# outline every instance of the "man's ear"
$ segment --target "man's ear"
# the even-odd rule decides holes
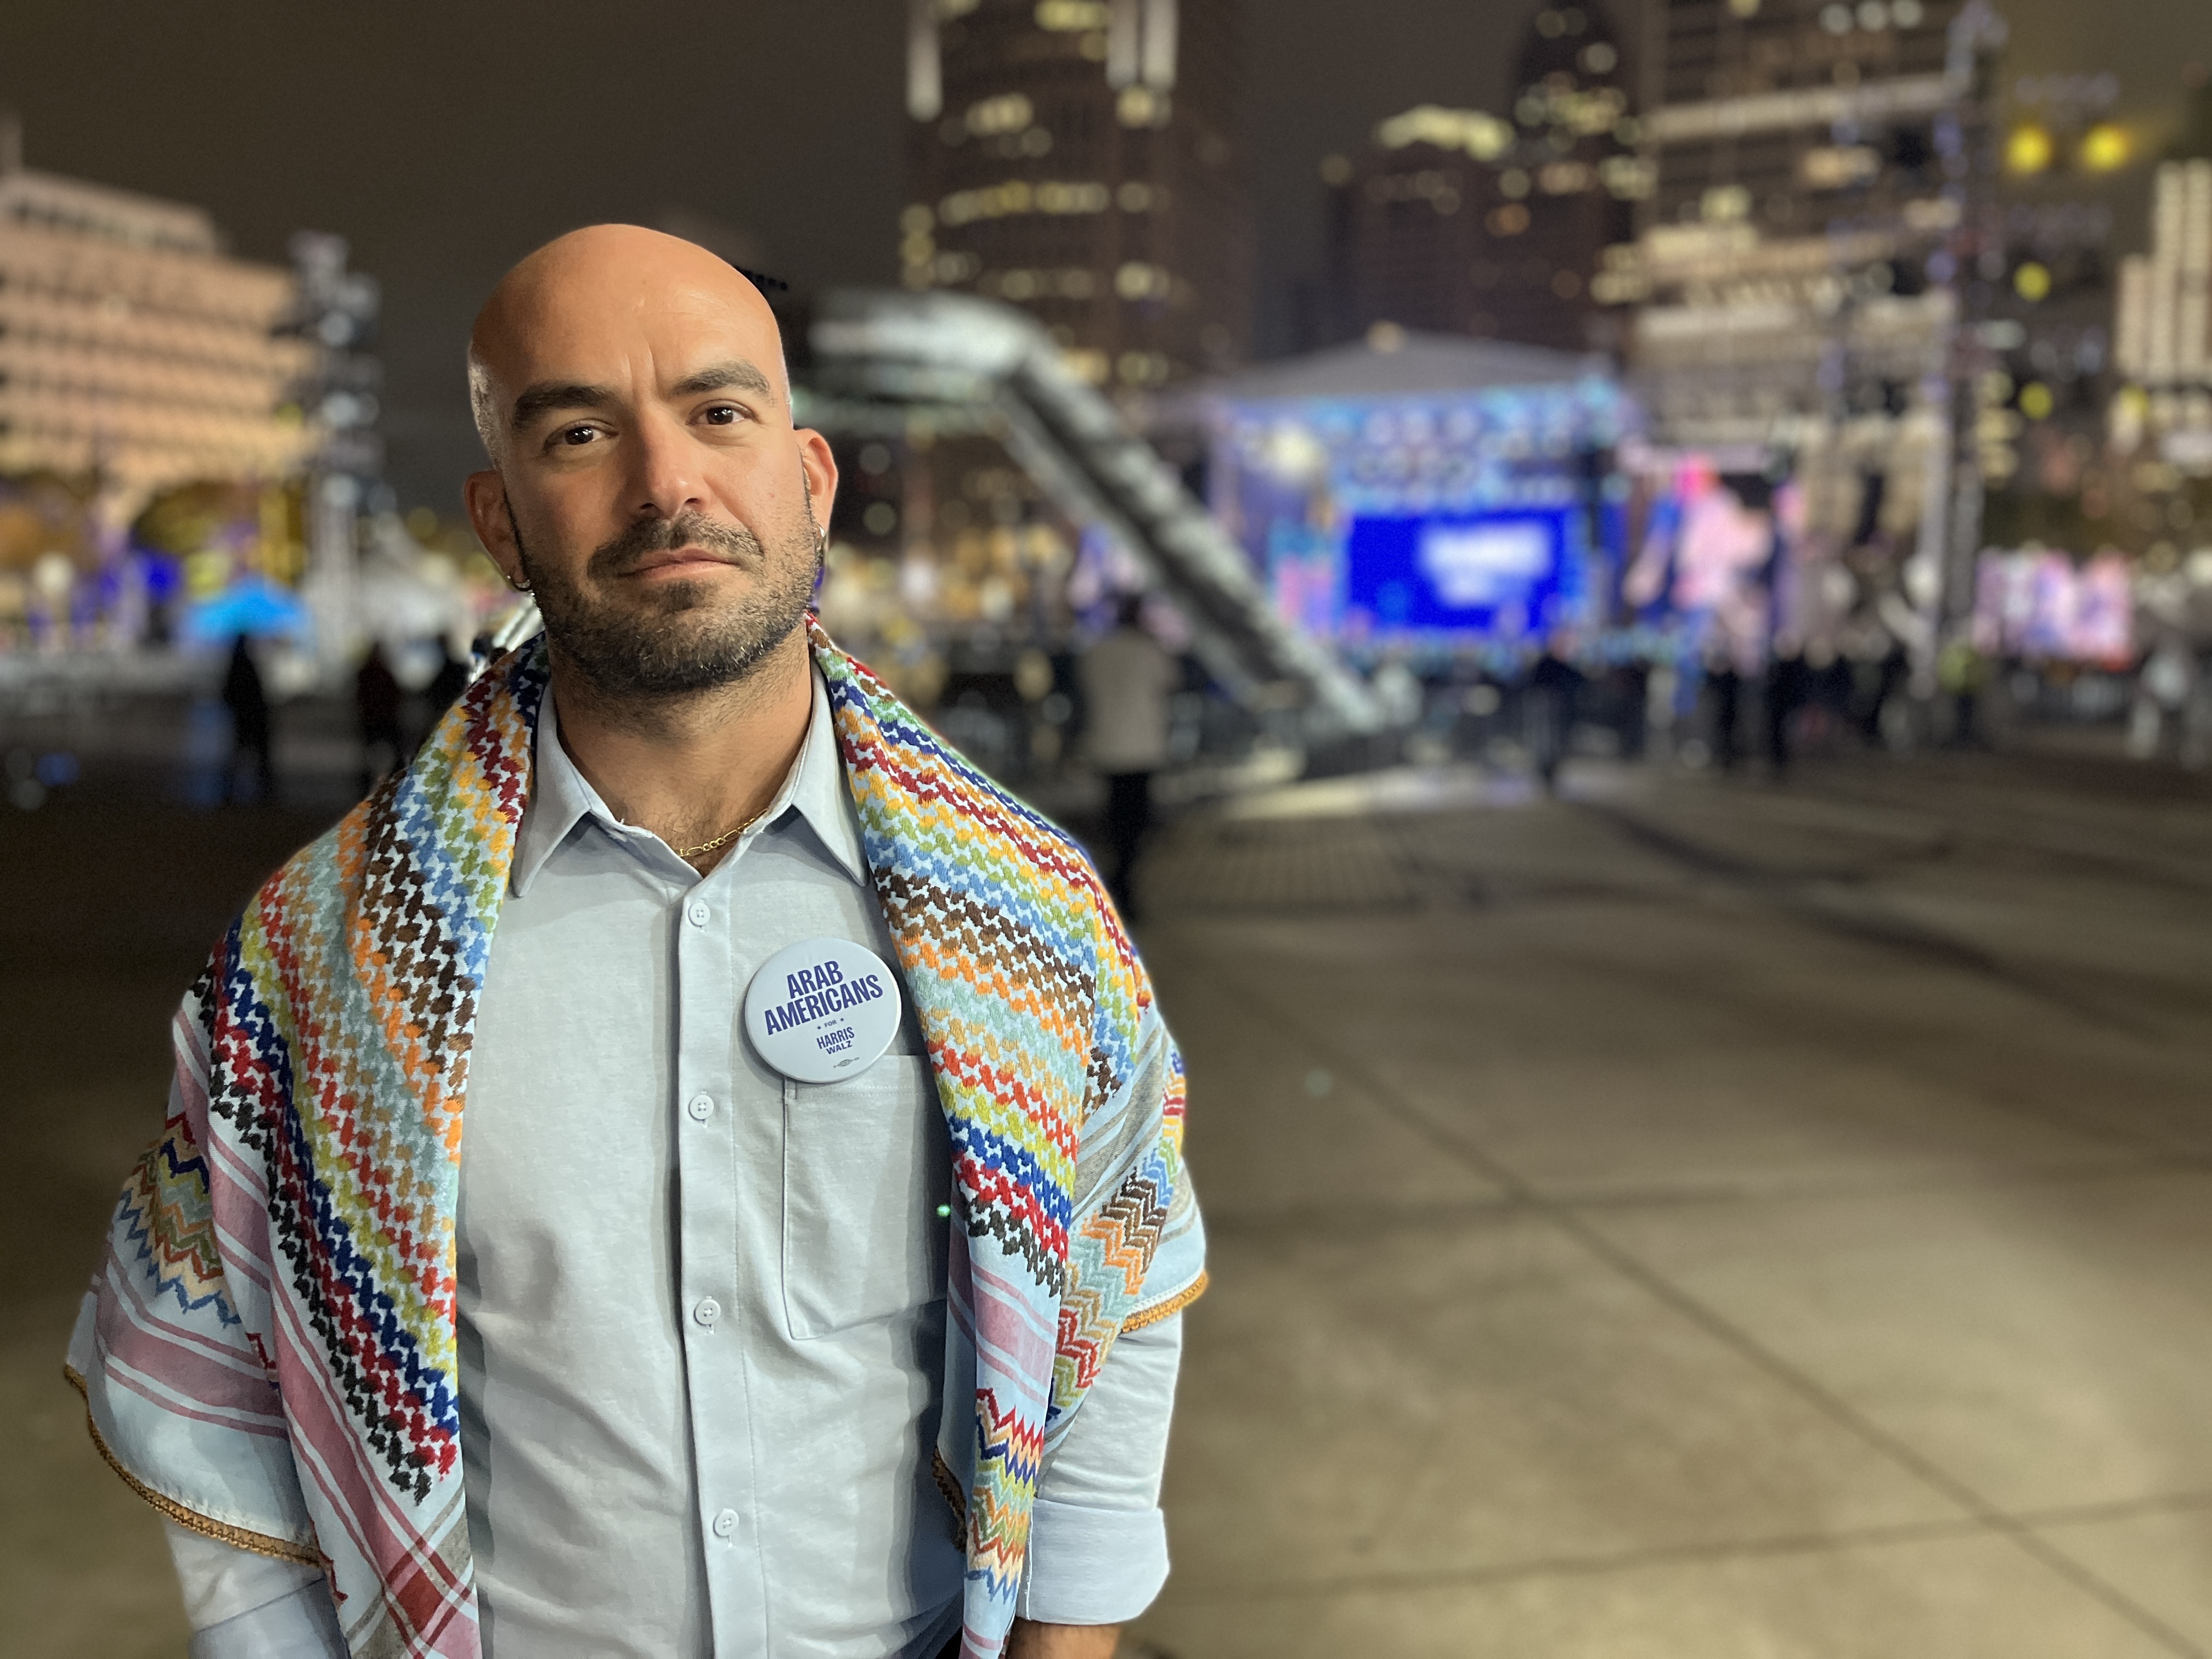
[[[830,523],[838,478],[837,469],[830,444],[819,432],[807,428],[796,428],[793,434],[798,443],[804,477],[815,524],[825,531]]]
[[[497,471],[487,470],[471,474],[464,485],[465,503],[477,538],[509,584],[520,591],[526,582],[502,478]]]

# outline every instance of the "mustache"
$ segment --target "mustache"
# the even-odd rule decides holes
[[[642,520],[593,551],[587,566],[591,575],[599,578],[617,577],[629,573],[647,555],[691,546],[701,547],[733,564],[758,563],[765,557],[760,542],[744,527],[717,521],[698,513],[688,513],[670,520]]]

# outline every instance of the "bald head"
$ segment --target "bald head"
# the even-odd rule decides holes
[[[591,407],[611,389],[589,376],[594,359],[632,371],[641,351],[665,359],[676,341],[714,340],[714,361],[671,364],[688,389],[744,391],[789,421],[789,386],[780,331],[772,310],[754,284],[725,260],[690,241],[641,227],[606,223],[571,232],[537,249],[510,270],[477,315],[468,345],[468,374],[472,414],[494,465],[502,465],[514,438],[550,410]]]

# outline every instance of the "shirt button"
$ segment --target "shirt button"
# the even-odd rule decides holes
[[[709,1119],[714,1109],[714,1100],[709,1095],[701,1093],[691,1097],[686,1105],[690,1115],[694,1120],[702,1122]]]
[[[719,1303],[712,1297],[702,1298],[695,1305],[694,1316],[696,1322],[702,1327],[712,1328],[719,1320],[721,1311]]]
[[[723,1509],[712,1518],[712,1529],[718,1537],[726,1539],[733,1536],[738,1528],[739,1518],[736,1511],[730,1509]]]
[[[695,902],[689,906],[687,913],[690,921],[695,927],[704,927],[709,921],[711,913],[709,906],[703,901]]]

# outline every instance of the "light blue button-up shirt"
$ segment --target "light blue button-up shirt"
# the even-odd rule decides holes
[[[958,1628],[963,1561],[954,1516],[931,1476],[943,1381],[948,1136],[911,1009],[887,1052],[861,1075],[829,1085],[793,1084],[766,1066],[744,1037],[740,1011],[752,973],[786,945],[823,936],[860,944],[892,963],[819,676],[801,757],[771,807],[703,878],[653,833],[620,822],[566,756],[550,692],[540,720],[534,781],[481,995],[470,1069],[459,1212],[460,1397],[469,1516],[487,1659],[769,1659],[933,1655]],[[1158,1495],[1180,1345],[1179,1317],[1121,1338],[1041,1480],[1022,1613],[1057,1623],[1115,1623],[1143,1610],[1167,1571]],[[236,1646],[203,1632],[195,1655],[247,1655],[245,1615]],[[207,1561],[205,1540],[178,1558]]]

